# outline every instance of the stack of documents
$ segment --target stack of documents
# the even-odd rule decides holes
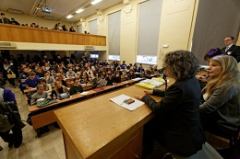
[[[124,94],[122,94],[120,95],[110,99],[113,102],[124,108],[125,108],[131,111],[136,109],[141,106],[144,105],[144,102],[141,101],[131,97]],[[130,103],[126,102],[129,100],[133,101]]]
[[[150,79],[147,79],[140,82],[135,85],[140,86],[147,89],[152,89],[158,87],[159,87],[165,83],[164,79],[162,78],[154,78]]]

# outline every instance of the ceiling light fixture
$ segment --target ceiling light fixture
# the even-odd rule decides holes
[[[74,12],[77,14],[78,14],[84,11],[84,9],[82,8],[80,8]]]
[[[92,3],[90,4],[95,5],[102,1],[103,0],[94,0],[90,2]]]
[[[71,19],[73,16],[74,15],[70,14],[66,16],[67,19]]]

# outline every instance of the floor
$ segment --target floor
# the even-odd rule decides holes
[[[44,133],[41,137],[37,138],[36,135],[35,131],[33,129],[30,125],[26,124],[26,125],[23,129],[23,144],[18,148],[8,148],[8,146],[0,137],[0,144],[3,148],[3,149],[0,153],[0,159],[43,159],[47,158],[54,159],[65,159],[65,155],[62,134],[60,129],[54,127],[50,127],[50,131],[46,133]],[[13,88],[7,84],[5,88],[9,88],[15,93],[19,109],[22,119],[26,121],[28,113],[28,109],[27,108],[28,106],[24,95],[20,92],[19,88]]]

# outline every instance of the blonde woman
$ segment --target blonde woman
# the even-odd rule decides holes
[[[231,56],[224,55],[220,56],[216,56],[210,59],[208,73],[209,71],[209,79],[204,89],[204,94],[205,102],[200,105],[200,109],[202,121],[203,125],[205,129],[218,134],[219,135],[229,137],[231,134],[231,132],[235,132],[240,126],[240,90],[239,73],[237,65],[237,61]]]

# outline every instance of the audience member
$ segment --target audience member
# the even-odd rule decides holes
[[[155,118],[151,121],[144,127],[143,142],[144,149],[143,154],[146,159],[148,155],[153,149],[153,143],[155,139],[161,146],[161,148],[158,153],[162,154],[166,154],[168,152],[176,153],[176,154],[184,156],[190,156],[201,150],[205,140],[200,121],[198,108],[200,103],[201,91],[198,81],[194,77],[198,66],[198,62],[192,53],[185,51],[174,51],[176,52],[171,52],[166,55],[164,63],[165,67],[165,72],[166,76],[171,77],[177,81],[165,91],[167,92],[152,92],[163,96],[161,102],[156,102],[153,98],[146,94],[145,96],[141,98],[146,104],[155,114]]]
[[[208,82],[203,91],[205,99],[204,103],[200,105],[200,110],[204,128],[217,134],[224,136],[228,136],[228,131],[236,131],[240,126],[240,99],[239,101],[240,93],[240,79],[239,72],[237,66],[237,62],[234,58],[230,56],[223,55],[221,56],[216,56],[210,59],[208,72],[209,76]]]
[[[57,80],[57,82],[56,80],[54,86],[53,95],[54,95],[58,98],[60,98],[60,94],[64,93],[68,93],[68,91],[67,87],[62,84],[62,82]]]
[[[14,18],[11,18],[11,24],[16,25],[20,25],[19,21],[18,23]]]
[[[210,49],[204,57],[205,62],[206,61],[210,61],[208,60],[215,56],[219,55],[223,55],[224,53],[225,52],[221,52],[223,51],[218,48],[213,48],[211,49]]]
[[[236,46],[234,43],[234,37],[232,36],[226,36],[224,39],[224,43],[225,47],[223,48],[222,49],[223,52],[227,55],[233,56],[237,61],[238,63],[240,60],[240,46]]]
[[[22,123],[21,119],[17,105],[15,95],[11,90],[1,87],[0,90],[0,113],[5,113],[9,114],[8,119],[8,120],[11,125],[8,124],[8,128],[4,127],[7,129],[5,131],[1,131],[0,129],[0,135],[6,143],[7,141],[10,148],[14,145],[15,148],[18,148],[22,143],[23,136],[22,135],[22,130],[21,130],[25,125],[26,124]]]
[[[75,81],[74,79],[74,83],[72,87],[71,87],[69,91],[70,95],[73,95],[74,94],[83,92],[83,89],[81,85],[80,86],[80,82],[77,78]]]
[[[26,87],[27,88],[31,87],[32,88],[36,87],[39,81],[39,78],[37,77],[35,72],[30,72],[28,79],[26,79],[26,81],[24,83]]]
[[[68,30],[66,26],[67,25],[62,25],[62,30],[64,31],[68,31]]]
[[[71,32],[76,32],[76,31],[72,25],[69,30]]]
[[[30,101],[31,105],[36,104],[39,99],[42,100],[47,99],[48,95],[48,94],[45,89],[45,86],[42,84],[38,84],[37,87],[37,92],[32,95],[31,98],[31,103]]]
[[[1,17],[0,20],[1,18],[0,23],[8,24],[12,24],[11,23],[10,19],[7,18],[4,13],[0,13]]]

